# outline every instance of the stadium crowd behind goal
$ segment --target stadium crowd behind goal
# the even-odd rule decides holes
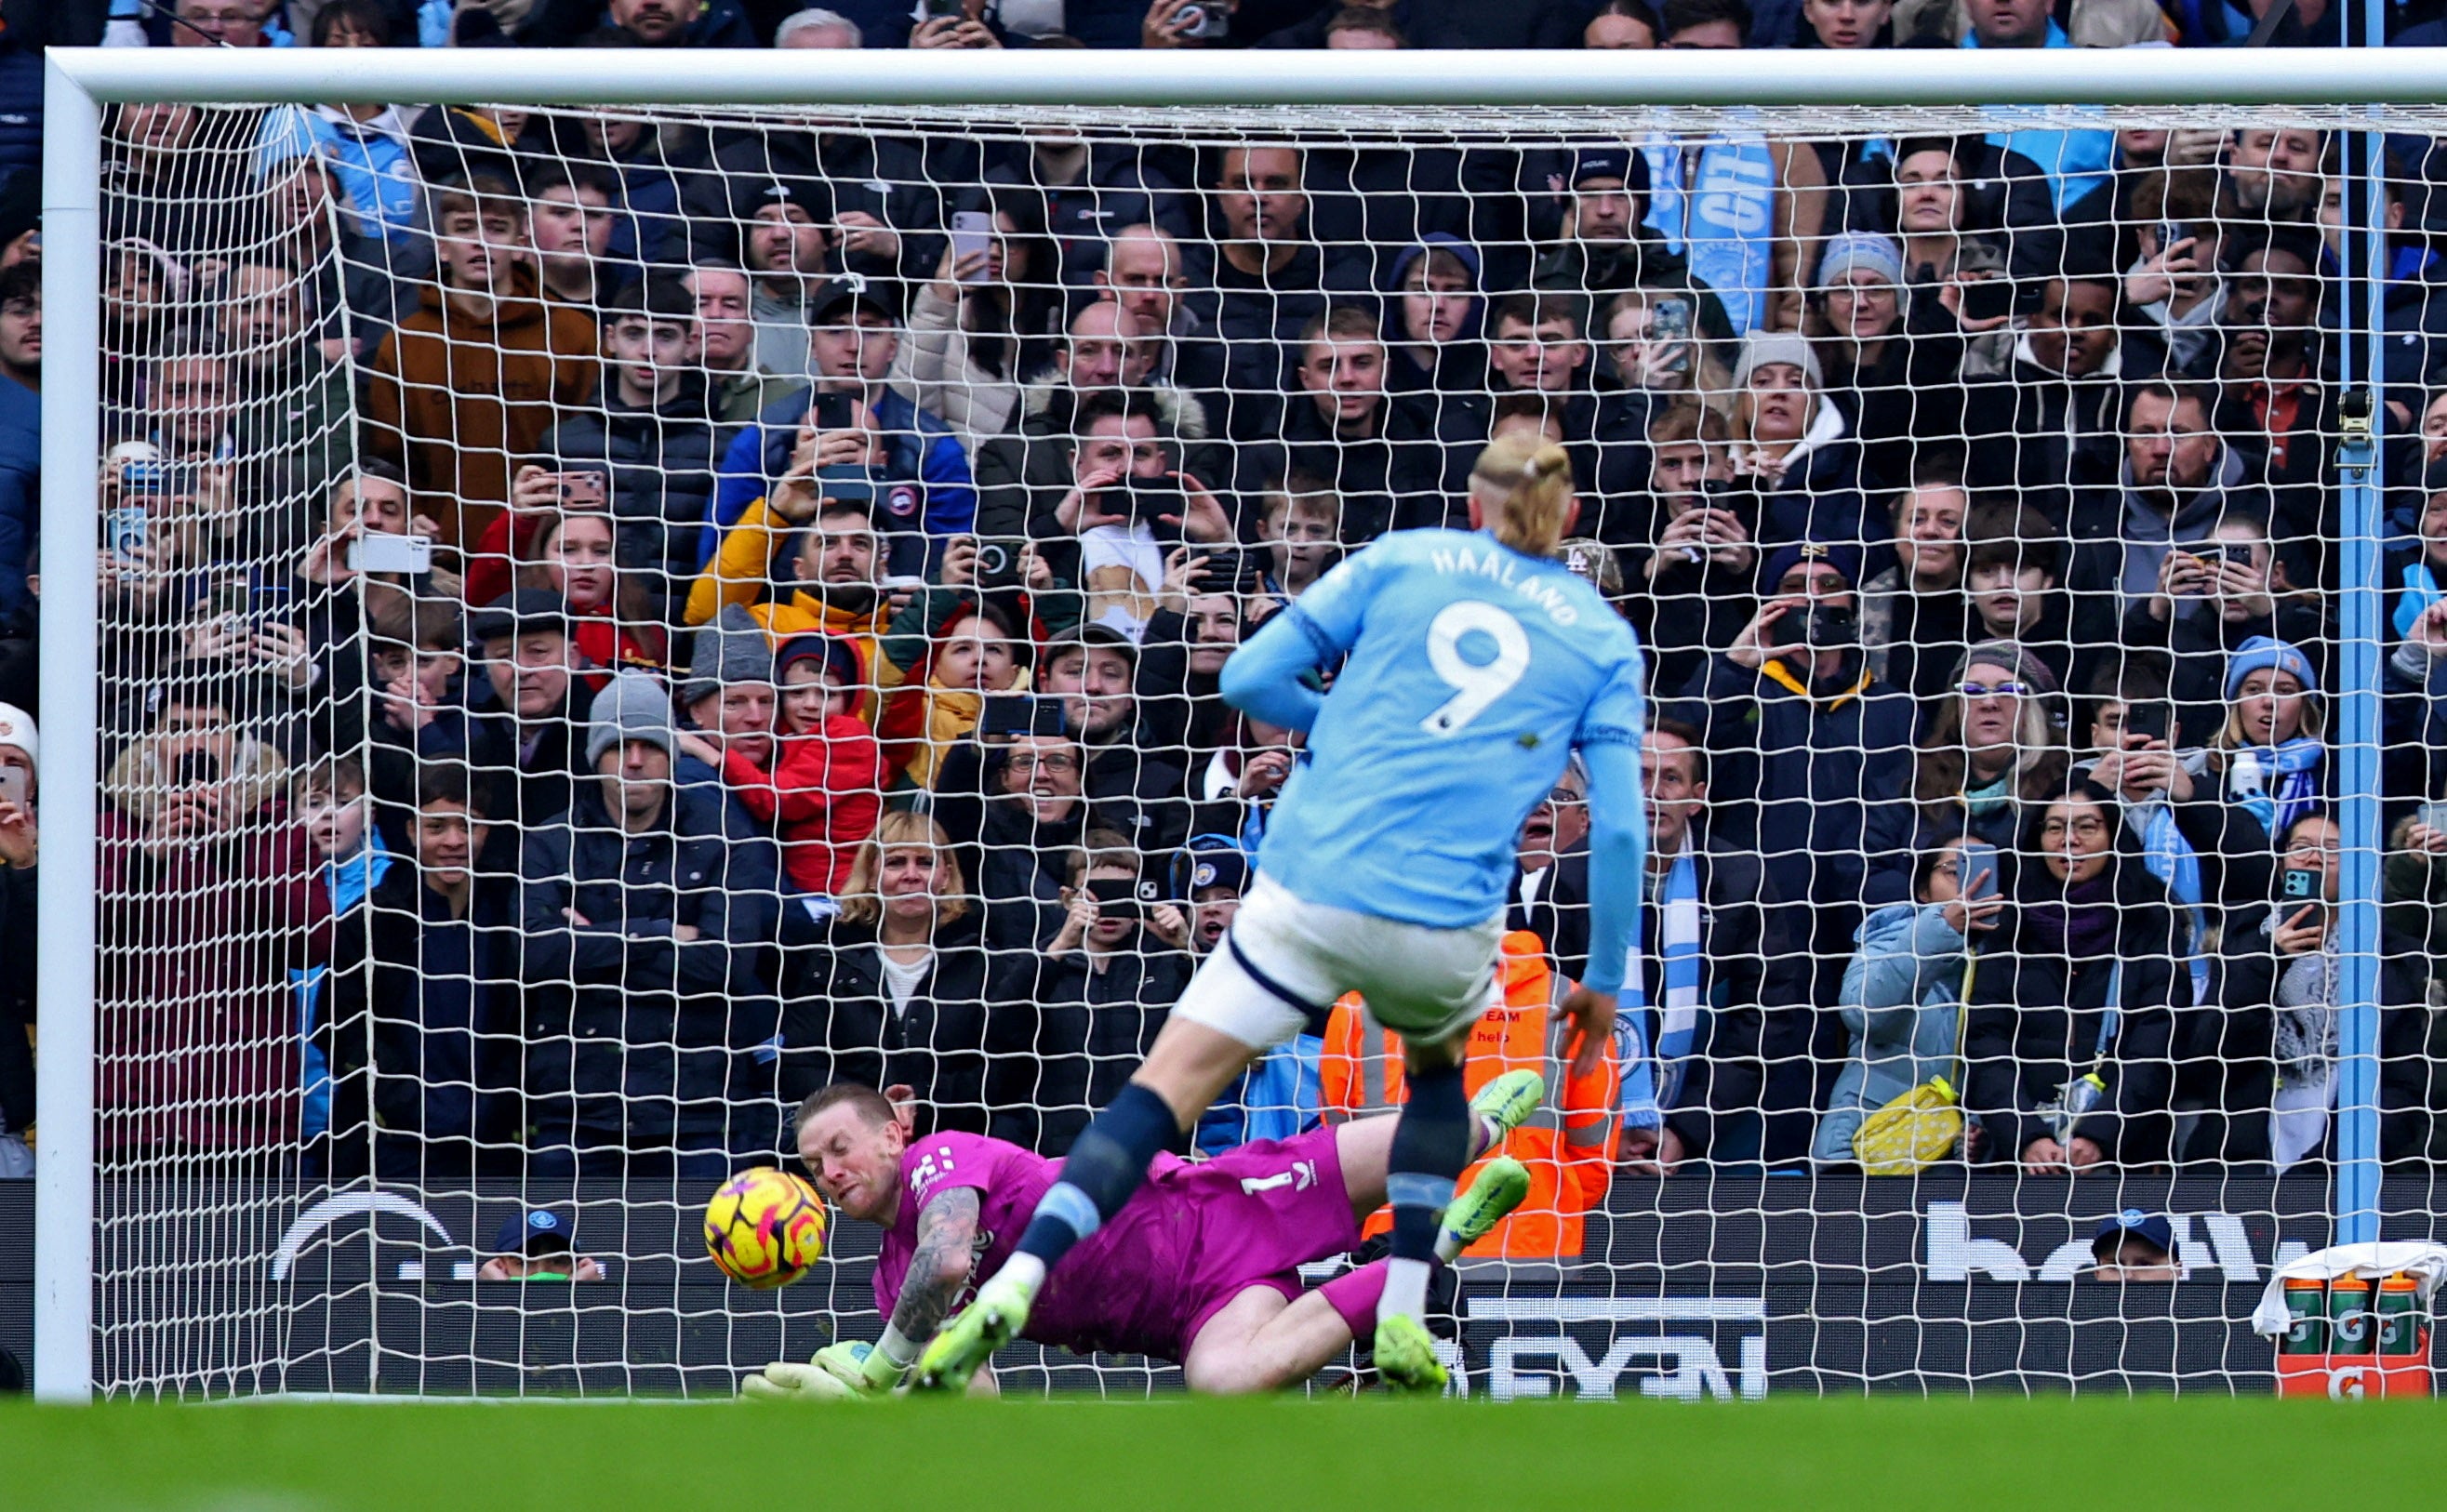
[[[2379,330],[2346,295],[2349,142],[2336,112],[1854,112],[1774,129],[1726,111],[1466,117],[863,110],[141,104],[104,110],[102,414],[92,539],[101,579],[95,1109],[104,1384],[211,1391],[374,1377],[333,1316],[272,1342],[249,1287],[296,1279],[333,1193],[403,1201],[497,1276],[568,1214],[596,1277],[629,1287],[604,1367],[647,1346],[692,1389],[691,1327],[797,1310],[840,1327],[861,1295],[726,1297],[668,1219],[737,1168],[787,1161],[790,1106],[838,1079],[911,1087],[925,1122],[1060,1154],[1130,1074],[1200,957],[1220,947],[1299,742],[1223,704],[1216,677],[1238,641],[1385,532],[1459,523],[1470,466],[1492,437],[1544,433],[1572,455],[1581,516],[1563,557],[1634,625],[1649,655],[1648,903],[1632,1003],[1597,1074],[1558,1076],[1550,1011],[1588,964],[1584,788],[1568,774],[1524,828],[1499,992],[1473,1043],[1473,1074],[1548,1069],[1550,1105],[1508,1143],[1538,1174],[1533,1200],[1478,1248],[1493,1290],[1593,1284],[1708,1320],[1689,1384],[2133,1373],[2240,1389],[2239,1304],[2161,1285],[2258,1282],[2288,1248],[2326,1243],[2337,1162],[2377,1158],[2389,1237],[2431,1238],[2447,1120],[2447,152],[2411,129],[2384,136]],[[35,633],[41,351],[39,47],[1075,48],[1082,71],[1129,67],[1112,49],[2213,47],[2240,43],[2253,16],[2214,3],[1644,0],[859,3],[188,1],[117,7],[85,36],[0,37],[0,1187],[33,1173],[42,703]],[[2035,1363],[1854,1341],[1815,1354],[1816,1325],[1975,1316],[1950,1284],[2038,1275],[2169,1337]],[[1255,1069],[1196,1132],[1206,1151],[1394,1107],[1398,1053],[1356,1000]],[[2343,617],[2346,476],[2362,399],[2381,407],[2382,626],[2357,647]],[[2379,972],[2360,1023],[2342,926],[2348,796],[2378,796]],[[528,1343],[438,1335],[423,1301],[415,1342],[371,1348],[474,1383]],[[2339,696],[2361,665],[2378,697],[2378,760],[2351,794]],[[373,1296],[445,1271],[331,1261],[323,1284]],[[2341,9],[2297,1],[2270,46],[2336,46]],[[2389,12],[2399,45],[2447,42],[2447,22],[2417,4]]]

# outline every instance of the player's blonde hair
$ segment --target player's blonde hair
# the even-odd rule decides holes
[[[1515,431],[1493,440],[1481,453],[1471,472],[1471,486],[1488,511],[1488,522],[1497,539],[1510,548],[1530,556],[1553,557],[1569,523],[1575,497],[1569,458],[1564,447],[1540,434]]]

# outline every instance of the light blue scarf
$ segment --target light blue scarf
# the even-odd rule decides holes
[[[2393,627],[2400,638],[2409,635],[2421,614],[2442,595],[2435,576],[2424,561],[2417,560],[2405,566],[2402,573],[2403,592],[2399,595],[2392,618]]]
[[[1617,1026],[1619,1061],[1623,1069],[1621,1102],[1624,1127],[1660,1127],[1665,1110],[1675,1106],[1696,1038],[1703,975],[1698,878],[1695,860],[1688,850],[1674,861],[1665,878],[1660,898],[1660,948],[1664,991],[1651,1046],[1644,953],[1635,950],[1624,991],[1631,1011],[1619,1016]]]
[[[2243,747],[2230,753],[2226,782],[2229,799],[2255,816],[2274,841],[2297,818],[2319,804],[2318,773],[2324,757],[2324,745],[2318,737],[2299,736],[2274,747]]]
[[[2190,970],[2195,1004],[2206,1003],[2210,985],[2208,960],[2198,950],[2207,929],[2199,859],[2174,819],[2171,805],[2165,803],[2151,803],[2141,835],[2145,868],[2164,883],[2190,924]]]

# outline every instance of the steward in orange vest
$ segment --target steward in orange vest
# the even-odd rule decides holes
[[[1604,1200],[1614,1156],[1620,1068],[1611,1042],[1597,1071],[1576,1081],[1569,1078],[1565,1038],[1571,1030],[1556,1011],[1570,985],[1549,967],[1544,942],[1529,930],[1506,935],[1489,1008],[1470,1032],[1464,1088],[1472,1095],[1496,1075],[1525,1068],[1546,1077],[1546,1103],[1494,1151],[1521,1160],[1532,1175],[1529,1196],[1488,1236],[1464,1253],[1472,1257],[1558,1258],[1581,1254],[1584,1215]],[[1329,1018],[1320,1063],[1320,1109],[1325,1123],[1396,1112],[1403,1102],[1403,1057],[1398,1038],[1375,1023],[1356,992],[1339,999]],[[1391,1229],[1391,1209],[1383,1208],[1370,1218],[1363,1232],[1372,1235]],[[1478,1167],[1474,1162],[1457,1183],[1466,1187]]]

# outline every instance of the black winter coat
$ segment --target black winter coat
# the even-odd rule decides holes
[[[580,787],[564,821],[528,832],[522,859],[521,911],[528,939],[523,964],[530,992],[526,1083],[544,1134],[633,1149],[670,1148],[675,1136],[700,1148],[730,1127],[730,1100],[769,1102],[778,1008],[760,978],[761,958],[775,936],[779,866],[774,845],[726,835],[723,816],[704,796],[682,789],[663,826],[635,836],[621,832],[592,784]],[[681,924],[698,932],[692,940],[676,936]]]
[[[1083,950],[1056,958],[1032,954],[997,960],[991,981],[986,1040],[990,1063],[986,1085],[994,1135],[1048,1156],[1064,1155],[1096,1112],[1120,1091],[1145,1057],[1191,974],[1189,958],[1142,933],[1097,972]]]
[[[875,927],[836,918],[824,927],[805,928],[803,913],[791,909],[785,923],[780,1094],[790,1105],[838,1080],[879,1087],[907,1084],[931,1115],[928,1129],[987,1132],[985,1034],[990,957],[974,913],[939,929],[934,938],[935,960],[903,1007],[896,1010],[884,977]]]
[[[2060,885],[2040,861],[2010,852],[2000,855],[2001,886],[2008,901],[1995,929],[1981,941],[1970,987],[1963,1040],[1965,1113],[1986,1130],[1985,1161],[2018,1162],[2027,1145],[2055,1132],[2039,1109],[2097,1061],[2111,1005],[2120,1010],[2099,1070],[2108,1090],[2072,1132],[2097,1144],[2106,1159],[2137,1165],[2168,1160],[2173,1125],[2172,1052],[2175,1014],[2190,1002],[2190,977],[2175,959],[2175,917],[2163,887],[2144,870],[2137,852],[2123,851],[2115,859],[2117,933],[2112,953],[2080,960],[2041,947],[2031,937],[2028,905],[2055,895]],[[2110,1002],[2121,960],[2120,998]]]
[[[333,1076],[331,1169],[337,1178],[366,1174],[370,1150],[373,1168],[389,1176],[469,1175],[484,1148],[516,1142],[523,950],[515,878],[479,872],[463,919],[445,918],[412,859],[397,858],[370,895],[365,912],[337,922],[317,1030]]]

